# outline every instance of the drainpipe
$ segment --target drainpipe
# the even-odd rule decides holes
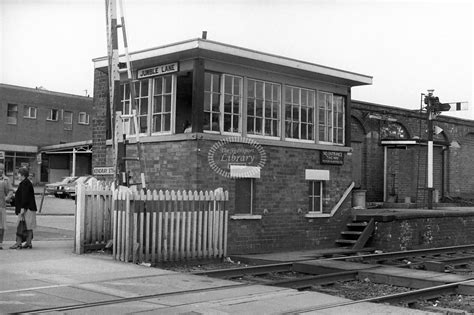
[[[71,176],[75,176],[76,164],[76,150],[74,147],[72,150],[72,155],[73,159],[72,164],[72,172]]]

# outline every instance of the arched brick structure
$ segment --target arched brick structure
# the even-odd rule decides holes
[[[386,148],[387,158],[385,186],[387,199],[392,194],[396,197],[392,201],[404,202],[407,196],[414,202],[426,205],[427,133],[427,124],[426,113],[377,104],[352,100],[352,117],[362,117],[366,133],[366,185],[368,201],[383,201],[384,171],[384,148],[381,144],[382,140]],[[470,162],[474,156],[474,122],[440,115],[435,120],[434,125],[444,130],[434,137],[433,170],[435,195],[439,196],[439,201],[448,196],[474,199],[474,168]],[[409,141],[399,145],[392,143],[388,145],[386,140],[398,140],[403,141]]]

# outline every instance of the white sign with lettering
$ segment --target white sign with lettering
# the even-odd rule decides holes
[[[94,176],[105,175],[113,175],[115,174],[114,169],[114,167],[96,167],[94,168],[93,169],[93,174]]]
[[[142,79],[148,77],[154,76],[163,75],[170,73],[173,73],[178,71],[178,63],[176,62],[174,63],[157,66],[150,68],[142,69],[138,70],[137,77],[137,79]]]

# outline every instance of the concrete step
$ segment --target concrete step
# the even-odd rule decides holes
[[[348,236],[355,236],[359,237],[362,233],[362,231],[343,231],[342,230],[341,235]]]
[[[354,245],[357,241],[358,240],[343,239],[340,239],[336,240],[337,245],[338,244],[340,244],[343,245],[341,244],[348,245],[346,244]]]

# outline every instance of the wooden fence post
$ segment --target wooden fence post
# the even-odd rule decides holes
[[[81,184],[77,184],[77,191],[76,218],[75,237],[76,235],[75,242],[75,254],[84,254],[84,239],[85,241],[84,235],[85,213],[86,212],[85,205],[85,187]]]

